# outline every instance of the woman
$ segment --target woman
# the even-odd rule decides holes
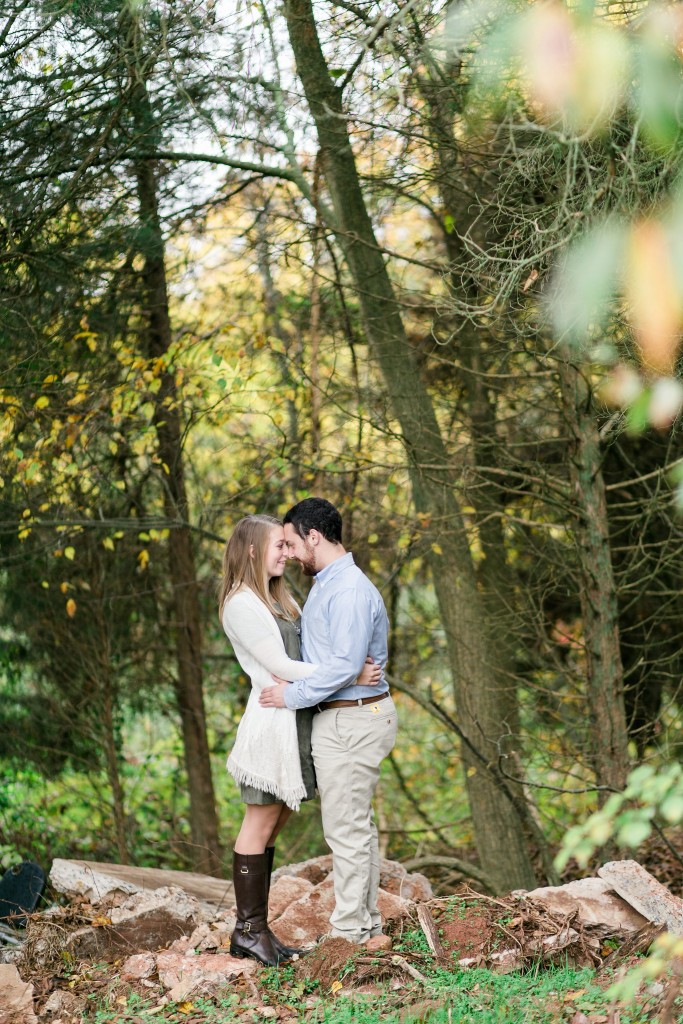
[[[309,677],[318,666],[300,661],[299,609],[282,579],[288,554],[282,526],[277,519],[264,515],[249,515],[238,522],[225,550],[219,602],[221,621],[243,671],[250,677],[252,690],[226,765],[239,786],[246,809],[233,854],[233,880],[238,919],[231,939],[230,954],[240,957],[251,957],[272,967],[300,952],[281,943],[267,926],[267,911],[275,841],[292,810],[298,810],[301,801],[315,796],[315,779],[310,746],[313,709],[294,712],[288,709],[261,708],[257,700],[262,689],[273,684],[271,673],[291,681]],[[367,664],[358,680],[365,686],[378,682],[380,667]]]

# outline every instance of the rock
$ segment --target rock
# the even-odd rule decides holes
[[[212,954],[178,953],[163,951],[157,954],[156,963],[160,982],[169,992],[169,997],[176,1001],[182,1001],[192,995],[214,996],[239,977],[250,977],[261,967],[256,961],[248,959],[239,959],[223,953]]]
[[[325,880],[332,870],[332,855],[325,855],[292,865],[284,865],[275,870],[272,877],[273,883],[283,876],[290,876],[298,878],[303,878],[315,886]]]
[[[33,1009],[33,984],[23,982],[15,966],[7,964],[0,964],[0,1024],[35,1024],[37,1018]]]
[[[382,859],[380,863],[380,887],[386,892],[417,902],[425,902],[433,898],[433,893],[431,885],[428,879],[418,872],[408,872],[399,862]]]
[[[509,948],[491,953],[488,958],[491,969],[499,973],[504,974],[519,970],[524,966],[524,957],[521,951],[518,949]],[[459,961],[459,965],[463,967],[474,967],[479,965],[479,960],[475,958],[464,959]]]
[[[558,887],[543,887],[521,894],[523,899],[529,900],[546,911],[561,916],[568,916],[576,914],[576,921],[603,938],[610,935],[621,936],[636,932],[646,924],[646,919],[616,893],[611,883],[601,878],[590,877],[574,881]]]
[[[370,937],[364,944],[366,950],[371,953],[387,950],[391,950],[393,945],[391,937],[387,935],[382,934],[380,935]]]
[[[198,902],[181,889],[166,887],[150,892],[142,892],[132,895],[121,905],[112,909],[107,917],[103,917],[101,924],[78,929],[67,938],[66,947],[76,957],[86,959],[114,959],[125,952],[164,949],[175,939],[182,935],[189,935],[197,927],[201,914]]]
[[[289,905],[277,921],[274,929],[279,939],[288,945],[301,946],[315,942],[319,936],[329,931],[329,919],[334,907],[333,877],[329,877]],[[384,922],[405,916],[412,906],[411,902],[400,897],[384,892],[380,889],[378,896],[378,906]]]
[[[631,860],[608,862],[598,869],[598,874],[637,912],[654,924],[663,925],[672,933],[683,934],[683,900],[675,896],[635,861]]]
[[[181,888],[200,902],[209,918],[218,911],[234,906],[234,890],[230,881],[192,872],[165,870],[97,862],[55,859],[50,870],[50,882],[55,889],[70,896],[83,895],[95,903],[111,892],[118,891],[129,895],[137,892],[152,891],[169,886]]]
[[[41,1011],[41,1018],[46,1018],[51,1021],[58,1017],[62,1020],[63,1024],[71,1023],[80,1024],[83,1020],[83,1012],[86,1005],[86,998],[69,991],[59,989],[51,993]]]
[[[112,892],[117,891],[130,895],[140,890],[138,887],[115,876],[109,872],[95,870],[93,866],[85,862],[55,859],[52,864],[49,879],[54,889],[69,896],[83,896],[92,902],[97,902]]]
[[[272,883],[269,898],[269,918],[271,922],[276,921],[283,912],[294,902],[311,892],[314,887],[312,883],[303,877],[283,875]]]
[[[432,888],[427,878],[417,872],[409,873],[400,862],[392,861],[385,858],[380,858],[380,888],[389,893],[415,901],[425,901],[433,898]],[[305,880],[316,886],[325,880],[333,872],[332,855],[324,855],[291,865],[283,865],[273,873],[273,883],[285,877],[290,877]]]
[[[215,922],[210,925],[202,924],[192,933],[187,944],[188,948],[201,952],[217,949],[229,945],[230,937],[234,928],[234,918],[231,922],[221,921]]]
[[[121,968],[121,976],[123,980],[140,980],[149,978],[156,973],[156,958],[154,954],[150,952],[144,952],[129,957],[123,964]]]

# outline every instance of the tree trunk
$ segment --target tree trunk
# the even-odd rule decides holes
[[[256,257],[263,288],[264,317],[267,333],[271,334],[281,342],[283,351],[275,350],[274,358],[280,373],[283,387],[288,396],[286,402],[288,425],[287,435],[288,443],[288,459],[290,467],[290,488],[296,493],[301,485],[301,442],[299,416],[295,396],[295,378],[291,369],[295,364],[298,341],[295,332],[283,325],[281,313],[282,296],[278,290],[272,275],[272,257],[266,224],[269,213],[267,200],[264,210],[256,225]]]
[[[173,591],[177,660],[176,697],[181,720],[189,793],[193,867],[198,871],[216,875],[222,869],[215,798],[212,780],[203,696],[201,615],[191,531],[188,525],[188,504],[185,486],[179,406],[173,371],[162,370],[161,386],[155,397],[155,421],[159,454],[164,470],[164,504],[166,517],[179,525],[170,530],[168,554],[170,579]],[[144,339],[147,358],[161,358],[169,351],[172,339],[164,256],[164,245],[157,205],[157,193],[154,167],[151,161],[140,161],[136,168],[142,237],[144,241],[144,266],[142,272],[146,296],[145,316],[147,329]]]
[[[428,534],[432,572],[448,643],[460,724],[469,742],[463,745],[463,759],[480,863],[499,890],[534,886],[535,880],[521,825],[519,810],[495,775],[506,748],[510,727],[501,711],[501,686],[507,689],[509,681],[498,663],[493,636],[488,632],[486,612],[478,590],[464,525],[454,496],[453,482],[431,399],[421,381],[413,352],[407,340],[400,311],[364,201],[349,138],[339,90],[333,84],[320,46],[310,0],[286,0],[285,9],[289,35],[307,100],[316,125],[324,175],[330,192],[336,222],[333,226],[356,286],[367,337],[382,372],[407,452],[415,507]],[[483,756],[477,758],[470,744]]]
[[[193,867],[198,871],[213,874],[222,872],[215,796],[212,779],[203,695],[201,614],[183,463],[182,428],[174,371],[163,365],[159,373],[160,387],[153,397],[155,405],[154,422],[157,434],[158,452],[163,468],[163,497],[165,514],[176,526],[171,528],[168,547],[169,573],[173,596],[177,668],[174,688],[181,721],[184,755],[188,784]],[[148,359],[161,359],[170,351],[172,339],[165,261],[165,247],[159,214],[156,166],[152,160],[139,159],[134,164],[139,210],[139,251],[144,260],[141,274],[144,291],[142,346]],[[139,20],[133,7],[126,5],[121,12],[119,27],[122,46],[128,60],[130,110],[137,135],[153,150],[158,146],[159,132],[147,90],[146,71],[140,61],[144,49]]]
[[[610,550],[605,489],[602,471],[602,455],[592,402],[591,389],[580,371],[567,361],[560,359],[559,368],[564,417],[574,438],[569,463],[576,510],[576,542],[580,565],[580,590],[586,662],[592,758],[597,784],[616,791],[624,788],[628,769],[627,733],[623,686],[623,673],[619,641],[618,604]]]
[[[99,666],[103,676],[96,683],[102,690],[103,701],[102,708],[103,715],[102,734],[107,776],[112,794],[112,803],[118,860],[122,864],[130,864],[127,836],[125,806],[125,796],[119,770],[119,752],[117,747],[114,714],[114,696],[112,692],[111,662]]]
[[[515,585],[506,556],[506,547],[501,514],[500,492],[491,473],[483,472],[467,494],[468,503],[473,507],[482,557],[477,568],[477,577],[490,624],[495,626],[501,720],[508,723],[511,733],[508,751],[508,774],[519,778],[523,776],[517,683],[514,667],[518,638],[516,628],[518,611],[514,606]],[[453,111],[457,98],[452,74],[446,79],[432,61],[426,45],[423,51],[426,68],[425,74],[417,76],[418,86],[425,105],[428,134],[432,144],[436,184],[445,215],[451,217],[457,227],[445,232],[444,237],[450,268],[450,281],[453,295],[463,294],[476,304],[479,290],[475,281],[462,278],[460,270],[465,254],[461,238],[467,234],[471,225],[463,198],[462,182],[457,181],[459,151],[453,128]],[[489,342],[488,351],[496,351],[492,341],[472,323],[465,323],[458,333],[456,373],[467,398],[465,415],[469,430],[474,467],[498,470],[500,445],[498,434],[496,400],[489,387],[486,350],[482,342]],[[553,857],[539,823],[538,812],[529,791],[507,779],[516,797],[527,809],[524,815],[526,837],[535,848],[549,884],[559,884],[559,877],[553,863]]]

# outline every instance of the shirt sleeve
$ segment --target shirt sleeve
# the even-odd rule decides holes
[[[368,652],[373,630],[372,610],[367,596],[354,589],[349,589],[332,594],[327,612],[329,628],[330,658],[325,660],[312,675],[289,686],[284,693],[287,708],[296,709],[313,706],[326,700],[337,691],[354,683],[362,669]]]
[[[222,617],[223,627],[229,639],[245,650],[270,673],[289,680],[301,680],[314,672],[317,666],[304,662],[290,659],[287,655],[281,638],[273,632],[272,614],[263,603],[257,599],[253,601],[238,593],[225,604]]]

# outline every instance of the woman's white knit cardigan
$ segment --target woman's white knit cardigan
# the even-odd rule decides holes
[[[263,601],[250,588],[243,588],[229,598],[224,607],[222,617],[223,626],[241,666],[250,679],[252,688],[246,709],[239,725],[235,743],[227,761],[227,768],[238,784],[246,784],[271,793],[294,810],[298,810],[300,802],[306,793],[302,778],[298,745],[295,711],[289,709],[265,708],[259,705],[258,698],[262,689],[275,684],[271,672],[290,681],[308,678],[318,666],[290,659],[287,655],[282,637],[275,618]]]

